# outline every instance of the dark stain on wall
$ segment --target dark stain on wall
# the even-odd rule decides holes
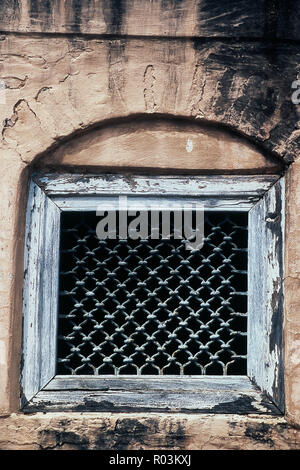
[[[42,429],[38,434],[38,442],[41,449],[57,449],[64,448],[79,450],[91,449],[100,450],[112,449],[117,450],[139,449],[145,449],[150,446],[158,449],[162,448],[167,449],[184,449],[187,438],[184,427],[182,422],[164,421],[154,417],[141,420],[134,418],[118,418],[113,426],[108,420],[101,420],[98,426],[83,434],[81,426],[77,431],[68,431],[67,426],[71,424],[69,419],[62,420],[58,423],[61,428]]]
[[[51,0],[46,0],[42,2],[38,0],[30,0],[29,8],[29,12],[30,22],[33,24],[40,23],[42,28],[43,29],[47,29],[50,27],[52,19],[52,6]]]
[[[270,39],[279,38],[299,39],[300,4],[300,2],[293,0],[265,0],[265,37]]]
[[[78,450],[84,450],[89,449],[90,444],[89,439],[82,435],[82,433],[79,434],[69,431],[62,430],[62,431],[50,429],[44,429],[39,432],[38,437],[39,444],[41,449],[58,449],[66,446],[73,449]]]
[[[180,13],[179,10],[184,2],[184,0],[162,0],[161,3],[162,10],[163,9],[169,9],[174,8],[176,11],[177,9],[179,14]]]
[[[267,42],[263,43],[248,42],[241,44],[216,42],[213,48],[203,40],[193,40],[196,62],[205,69],[206,82],[215,82],[217,91],[212,95],[209,106],[218,117],[222,117],[223,122],[231,121],[232,115],[259,132],[255,134],[255,140],[263,138],[266,146],[272,148],[272,142],[286,140],[294,128],[296,107],[292,105],[289,95],[290,84],[287,80],[288,75],[292,76],[292,71],[286,69],[291,66],[287,63],[285,48]],[[283,114],[280,122],[270,132],[264,129],[278,107]],[[238,91],[236,87],[237,82],[241,84]]]
[[[29,14],[31,21],[37,19],[39,14],[38,0],[30,0],[29,10]]]
[[[21,9],[19,0],[0,0],[0,21],[2,21],[6,23],[11,23],[18,22],[20,19],[20,9]]]
[[[263,14],[264,12],[262,0],[238,0],[224,0],[220,1],[212,0],[202,0],[197,3],[197,18],[198,30],[200,35],[207,34],[207,31],[214,31],[215,35],[228,35],[228,37],[232,37],[233,30],[236,36],[241,35],[244,37],[260,36],[263,29]]]
[[[300,2],[293,0],[279,0],[278,29],[278,36],[282,38],[286,38],[299,40],[299,36],[300,12]]]
[[[134,418],[125,418],[116,421],[115,429],[100,428],[94,445],[97,450],[106,449],[125,450],[130,449],[133,445],[136,449],[140,446],[141,449],[146,448],[150,445],[158,449],[163,448],[167,449],[184,448],[186,440],[184,428],[181,423],[169,423],[164,430],[160,426],[161,421],[155,418],[150,418],[142,422]]]
[[[115,436],[114,445],[113,445],[115,449],[122,449],[126,450],[132,444],[137,443],[143,446],[151,434],[155,434],[157,428],[155,420],[151,420],[146,424],[140,422],[136,419],[130,419],[126,419],[118,420],[115,427]]]
[[[186,434],[184,426],[180,422],[176,423],[172,423],[165,435],[162,445],[163,446],[165,445],[166,447],[171,449],[174,448],[178,448],[185,449],[186,447],[186,442],[188,438]]]
[[[72,0],[72,4],[73,24],[73,30],[76,32],[80,32],[81,26],[81,22],[82,4],[82,0]]]
[[[170,31],[173,31],[174,33],[179,30],[180,22],[182,21],[185,11],[186,13],[186,8],[184,4],[184,0],[161,0],[161,11],[163,15],[166,10],[168,12],[169,18],[169,25]]]
[[[111,2],[111,24],[112,34],[121,34],[122,23],[123,21],[123,17],[125,14],[125,4],[124,0],[116,0]]]
[[[271,437],[271,430],[270,425],[267,424],[262,422],[262,423],[255,424],[251,425],[247,425],[246,429],[245,430],[245,436],[250,438],[260,443],[267,444],[271,447],[275,446],[274,445],[274,442]]]
[[[95,0],[73,0],[69,2],[70,3],[65,2],[65,25],[67,32],[76,34],[77,33],[81,33],[83,29],[84,32],[89,31],[89,21],[93,21],[100,16],[96,8],[98,4]],[[59,0],[60,4],[61,0]]]
[[[279,6],[280,0],[265,0],[265,17],[264,34],[267,39],[276,38],[277,32],[278,17],[279,11]]]
[[[109,1],[103,2],[103,14],[107,29],[105,33],[115,35],[122,34],[122,28],[126,10],[126,5],[125,7],[126,1],[124,0],[117,0],[113,1]]]

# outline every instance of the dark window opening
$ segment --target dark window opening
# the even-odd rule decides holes
[[[98,240],[96,233],[96,226],[100,219],[92,212],[61,212],[60,278],[57,361],[57,374],[67,375],[246,375],[247,357],[247,236],[248,214],[244,212],[206,211],[205,216],[205,236],[203,248],[191,251],[185,249],[185,241],[172,238],[167,240],[161,239],[134,240],[130,239]]]

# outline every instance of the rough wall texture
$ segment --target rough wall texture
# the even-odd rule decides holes
[[[206,449],[242,449],[247,450],[254,449],[258,450],[295,449],[299,448],[300,431],[289,426],[283,418],[275,419],[271,418],[259,419],[252,417],[246,417],[227,415],[222,416],[202,415],[198,417],[191,415],[181,415],[177,417],[153,413],[146,416],[132,413],[118,416],[110,414],[83,414],[53,413],[50,417],[41,413],[31,416],[25,416],[13,414],[8,418],[3,418],[0,433],[0,448],[5,449],[114,449],[120,450],[159,449],[185,450]]]
[[[6,85],[6,102],[0,105],[0,120],[3,124],[0,154],[1,164],[0,219],[0,405],[3,415],[0,426],[1,448],[37,448],[76,447],[105,448],[112,443],[115,448],[293,448],[300,444],[299,433],[295,426],[300,425],[300,352],[299,306],[300,302],[299,187],[300,170],[298,156],[300,130],[299,107],[291,102],[291,83],[300,77],[299,28],[300,2],[264,1],[219,2],[208,0],[185,0],[179,1],[151,0],[48,2],[0,0],[0,78]],[[24,210],[26,199],[28,168],[35,165],[95,167],[101,169],[126,168],[130,167],[205,172],[282,173],[288,165],[285,295],[285,360],[286,414],[285,418],[264,420],[260,417],[209,416],[126,416],[46,415],[24,416],[19,412],[19,372],[22,319],[21,295],[23,274]],[[188,137],[194,142],[192,151],[185,145]]]
[[[4,124],[2,133],[3,144],[18,153],[24,162],[29,163],[39,154],[47,151],[60,140],[68,138],[74,133],[99,125],[105,120],[147,114],[174,116],[218,124],[241,133],[287,162],[293,161],[296,155],[299,136],[297,107],[291,103],[291,84],[296,79],[300,53],[297,46],[282,44],[266,44],[262,42],[246,42],[238,43],[216,39],[211,40],[161,39],[157,38],[143,39],[84,39],[76,37],[41,37],[29,40],[26,36],[10,35],[2,36],[1,46],[2,60],[1,78],[7,85],[7,106],[1,108],[1,120]],[[34,142],[28,140],[29,128],[37,137]]]

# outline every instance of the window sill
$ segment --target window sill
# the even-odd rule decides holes
[[[146,412],[205,413],[220,414],[224,413],[237,414],[256,414],[283,415],[280,411],[250,380],[247,376],[203,376],[193,377],[171,376],[162,378],[155,376],[128,376],[114,377],[108,376],[96,377],[83,376],[56,376],[39,392],[26,405],[22,410],[26,413],[31,413],[45,411],[104,412]]]

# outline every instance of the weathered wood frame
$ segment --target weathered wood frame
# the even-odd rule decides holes
[[[148,411],[230,413],[264,413],[281,414],[284,410],[283,367],[283,257],[284,219],[284,180],[277,175],[251,176],[150,176],[90,175],[64,174],[33,175],[30,186],[26,218],[24,287],[23,292],[23,356],[21,376],[21,406],[25,412],[69,410],[78,411]],[[60,211],[81,210],[96,210],[99,200],[113,202],[119,195],[129,195],[139,201],[152,197],[201,202],[205,205],[205,210],[236,210],[249,212],[248,338],[248,376],[220,376],[161,377],[154,376],[128,377],[55,376],[56,354],[60,220]]]

